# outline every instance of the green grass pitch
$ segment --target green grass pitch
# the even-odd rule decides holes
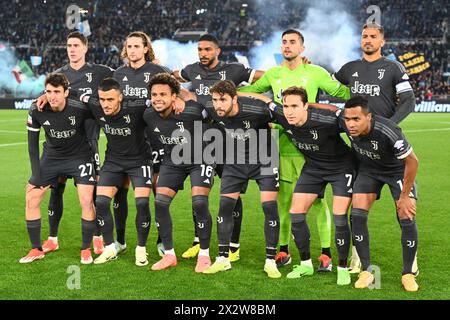
[[[24,190],[30,171],[27,149],[26,111],[1,110],[0,115],[0,235],[1,246],[0,263],[0,299],[249,299],[279,300],[294,299],[450,299],[450,275],[446,270],[449,248],[448,242],[450,226],[449,211],[450,172],[448,164],[450,160],[450,114],[413,114],[401,124],[408,139],[412,144],[420,162],[417,180],[419,188],[418,214],[419,242],[420,291],[416,293],[407,293],[403,291],[400,280],[402,260],[400,238],[400,229],[395,216],[394,205],[388,189],[383,190],[382,199],[376,203],[370,214],[371,250],[373,263],[381,269],[380,289],[366,290],[357,290],[352,287],[337,287],[335,268],[331,274],[319,274],[303,279],[291,280],[284,277],[293,268],[288,266],[280,270],[284,276],[280,279],[269,279],[263,271],[264,258],[263,214],[260,206],[257,186],[253,181],[243,198],[244,212],[241,240],[241,260],[235,263],[230,271],[214,275],[195,274],[195,260],[182,260],[181,253],[190,245],[193,238],[193,228],[189,187],[178,194],[171,207],[174,230],[174,243],[178,258],[178,267],[155,273],[148,267],[138,267],[134,265],[134,248],[136,241],[134,222],[135,209],[131,191],[129,195],[129,215],[127,227],[127,242],[129,250],[115,261],[102,265],[79,265],[79,251],[81,240],[80,212],[75,189],[69,180],[64,199],[65,209],[59,232],[60,250],[47,255],[43,260],[21,266],[18,261],[30,248],[24,217]],[[159,259],[155,246],[156,230],[152,198],[152,224],[147,249],[149,253],[150,265]],[[314,217],[309,216],[309,222],[312,234],[312,254],[315,259],[319,254],[318,236]],[[80,267],[80,289],[68,289],[67,282],[71,283],[71,266]],[[218,179],[210,197],[211,214],[215,217],[218,211]],[[43,222],[42,238],[46,238],[49,233],[46,213],[48,194],[42,204]],[[212,258],[217,254],[216,227],[214,223],[211,245]],[[299,258],[295,245],[291,242],[294,264]],[[104,153],[105,140],[102,136],[101,146]],[[332,243],[333,257],[338,256]]]

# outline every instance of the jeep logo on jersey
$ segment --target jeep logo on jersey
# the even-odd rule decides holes
[[[378,142],[373,140],[371,142],[374,150],[378,150]]]
[[[152,74],[147,72],[145,73],[144,74],[145,80],[144,78],[145,83],[148,83],[150,80],[150,75]]]
[[[345,239],[337,239],[337,243],[339,246],[343,246],[345,243]]]
[[[105,124],[104,130],[105,134],[115,135],[124,136],[128,136],[132,134],[131,129],[126,127],[124,128],[112,128],[107,124]]]
[[[317,140],[318,138],[318,134],[317,130],[310,130],[311,135],[312,133],[313,139],[313,140]]]
[[[251,126],[250,121],[246,120],[244,120],[243,123],[245,127],[245,129],[250,129]]]
[[[380,94],[380,88],[378,85],[364,84],[360,84],[359,81],[355,81],[354,85],[351,88],[351,92],[355,94],[366,94],[372,96],[379,96]]]
[[[378,74],[379,72],[378,79],[379,79],[381,80],[384,76],[385,70],[386,69],[378,69]]]
[[[148,94],[148,90],[146,88],[134,87],[129,86],[131,85],[126,85],[125,89],[123,90],[123,94],[126,96],[132,97],[147,98]]]
[[[199,88],[197,89],[196,90],[196,94],[199,95],[210,95],[210,89],[209,87],[204,85],[205,84],[200,84]]]
[[[126,124],[129,124],[131,122],[130,115],[126,115],[122,117],[125,119]]]
[[[222,81],[226,80],[226,71],[220,71],[219,74],[221,77],[220,81],[221,80]]]
[[[87,82],[90,83],[92,82],[92,73],[86,73],[85,75],[87,78]]]
[[[76,120],[75,116],[69,116],[68,118],[70,121],[70,123],[72,126],[76,124]]]
[[[175,124],[179,127],[179,129],[182,134],[185,130],[183,122],[179,122]]]
[[[61,139],[69,138],[75,135],[77,130],[73,129],[65,131],[57,131],[53,129],[51,129],[49,133],[49,134],[52,138]]]

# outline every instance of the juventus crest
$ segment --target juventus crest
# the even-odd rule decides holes
[[[318,138],[318,134],[317,130],[310,130],[310,132],[312,135],[313,140],[317,140]]]
[[[220,71],[219,73],[221,77],[220,81],[221,79],[221,81],[226,80],[226,71]]]
[[[126,124],[129,124],[131,122],[130,115],[126,115],[122,117],[125,119]]]
[[[384,76],[385,70],[386,69],[378,69],[378,74],[379,72],[378,79],[379,79],[381,80]]]
[[[177,123],[176,123],[179,128],[179,129],[182,134],[185,130],[183,122],[179,122]]]
[[[70,123],[73,127],[76,123],[76,119],[75,116],[69,116],[68,118],[70,121]]]
[[[371,141],[371,142],[374,150],[378,150],[378,142],[374,140]]]
[[[144,72],[145,80],[144,78],[145,83],[148,83],[149,82],[151,73],[146,72],[145,74]]]
[[[243,123],[245,127],[245,129],[250,129],[251,126],[250,121],[246,120],[244,120]]]
[[[87,78],[87,82],[90,83],[92,82],[92,73],[86,73],[85,75]]]

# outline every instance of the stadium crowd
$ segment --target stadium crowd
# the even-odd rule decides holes
[[[210,0],[183,1],[139,0],[131,2],[118,0],[98,1],[82,1],[78,3],[89,11],[89,15],[82,16],[81,20],[89,19],[91,34],[87,60],[117,68],[122,64],[120,53],[125,35],[134,30],[143,30],[152,36],[152,39],[172,38],[176,30],[184,28],[205,30],[218,37],[222,47],[230,46],[252,47],[256,41],[265,41],[276,30],[300,26],[311,3],[307,1],[284,1],[270,0],[262,2],[257,0],[247,1],[248,7],[241,7],[243,1],[230,0],[224,3]],[[383,0],[377,2],[382,12],[382,20],[387,40],[395,40],[384,47],[385,56],[392,52],[397,55],[409,51],[424,54],[431,65],[430,69],[411,78],[418,97],[424,97],[428,90],[433,95],[448,95],[450,90],[448,75],[448,45],[445,40],[448,39],[448,18],[450,3],[433,0],[424,7],[424,2],[419,0],[401,0],[394,2]],[[43,56],[42,65],[33,68],[36,74],[44,74],[66,63],[65,40],[66,33],[65,12],[71,1],[46,2],[16,0],[11,2],[0,2],[0,42],[8,43],[14,47],[18,59],[29,61],[32,55]],[[366,9],[371,3],[367,0],[342,0],[338,2],[356,19],[358,25],[362,25],[367,17]],[[198,9],[205,9],[202,14]],[[28,13],[25,17],[22,12]]]

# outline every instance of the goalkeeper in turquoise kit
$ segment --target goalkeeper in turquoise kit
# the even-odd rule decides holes
[[[350,92],[348,88],[332,78],[326,70],[319,66],[311,64],[303,64],[301,54],[304,50],[304,37],[298,30],[290,29],[282,33],[282,53],[284,60],[280,66],[274,67],[266,71],[262,78],[251,85],[240,88],[239,92],[262,93],[272,90],[276,102],[282,104],[281,92],[291,86],[300,86],[306,89],[308,96],[308,102],[316,102],[316,97],[319,89],[333,96],[346,100],[350,98]],[[294,188],[304,163],[303,157],[279,125],[272,125],[279,130],[280,170],[280,185],[278,201],[280,220],[280,250],[276,258],[278,267],[292,263],[288,247],[291,231],[290,217],[289,212]],[[325,199],[318,199],[310,210],[317,213],[317,222],[322,252],[319,258],[320,262],[318,272],[327,272],[332,270],[332,264],[330,248],[331,236],[331,215]]]

